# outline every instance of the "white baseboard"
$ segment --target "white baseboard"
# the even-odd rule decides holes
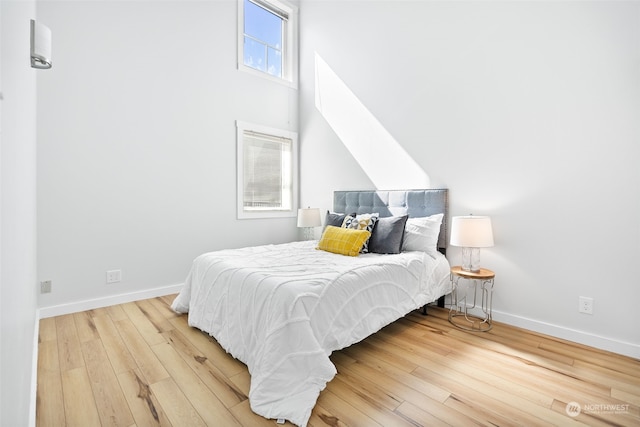
[[[599,349],[609,351],[638,359],[640,359],[640,345],[621,341],[606,337],[601,336],[548,323],[494,310],[492,314],[494,320],[540,333],[593,347]]]
[[[184,284],[171,285],[123,294],[114,295],[88,300],[79,301],[70,303],[40,308],[39,313],[41,319],[51,317],[115,305],[130,302],[162,296],[180,292]]]
[[[576,330],[524,317],[494,310],[493,315],[494,320],[533,331],[600,349],[628,356],[633,358],[640,359],[640,345],[600,336],[583,331]],[[73,313],[98,308],[167,295],[180,292],[184,284],[177,284],[129,293],[116,295],[53,306],[39,308],[39,318],[44,318]],[[35,362],[37,367],[37,353],[35,354]],[[37,346],[37,330],[35,336]]]

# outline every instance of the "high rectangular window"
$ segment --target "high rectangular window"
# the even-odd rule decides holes
[[[282,77],[282,60],[283,40],[285,25],[288,18],[286,14],[272,11],[249,0],[244,0],[244,65],[280,78]]]
[[[239,69],[257,74],[283,82],[295,87],[297,83],[297,8],[281,0],[238,0],[239,9],[238,62]]]

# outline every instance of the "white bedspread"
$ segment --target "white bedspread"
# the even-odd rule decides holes
[[[253,411],[267,418],[286,419],[299,426],[306,425],[319,394],[337,372],[329,357],[331,353],[361,340],[411,311],[437,299],[449,291],[449,265],[444,256],[433,257],[423,252],[407,252],[396,255],[363,254],[357,257],[342,256],[315,249],[316,241],[253,247],[207,253],[196,258],[182,290],[171,306],[176,312],[189,313],[189,324],[209,333],[232,355],[247,365],[251,375],[250,402]]]

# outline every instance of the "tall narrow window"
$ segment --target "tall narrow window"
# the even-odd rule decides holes
[[[280,78],[282,77],[283,43],[285,25],[288,18],[287,14],[258,4],[248,0],[244,0],[244,65]]]
[[[265,127],[237,121],[238,155],[238,218],[256,218],[294,216],[297,203],[297,133]]]
[[[239,10],[238,65],[240,69],[252,72],[296,86],[297,77],[297,8],[281,0],[238,0]]]

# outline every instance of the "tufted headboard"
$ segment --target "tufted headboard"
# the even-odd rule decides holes
[[[358,214],[377,212],[383,217],[402,215],[407,214],[411,217],[424,217],[439,213],[444,213],[438,243],[438,249],[444,253],[447,246],[448,216],[448,189],[426,189],[420,190],[372,191],[334,191],[333,211],[338,212],[350,213],[354,212]]]

